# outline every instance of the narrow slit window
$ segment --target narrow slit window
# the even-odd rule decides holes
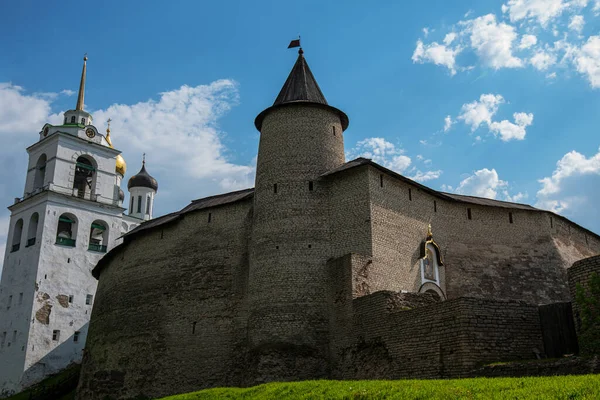
[[[141,213],[141,206],[142,200],[142,196],[138,196],[137,209],[137,213]]]
[[[133,213],[133,196],[131,196],[130,199],[130,207],[129,212],[130,214]]]
[[[23,302],[23,293],[20,293],[19,296],[19,303],[17,304],[21,305]],[[586,237],[586,243],[587,241],[587,235]]]
[[[193,322],[192,325],[192,334],[195,334],[196,326],[197,322]]]
[[[210,223],[212,219],[212,213],[208,213],[208,223]]]
[[[409,197],[409,201],[412,201],[412,191],[409,187],[408,191]]]
[[[554,218],[550,217],[550,225],[552,229],[553,227],[553,219]]]
[[[74,342],[79,342],[79,339],[80,333],[81,332],[78,331],[74,332],[73,339]]]
[[[512,224],[513,222],[513,216],[512,212],[509,212],[509,223]]]
[[[73,303],[73,295],[69,295],[69,300],[68,301],[69,303]]]
[[[52,340],[55,341],[59,341],[60,337],[60,330],[53,330]]]
[[[383,174],[380,174],[380,187],[383,187]]]
[[[91,305],[93,300],[93,295],[89,294],[86,297],[86,305]]]
[[[277,191],[277,186],[276,182],[273,186],[274,192],[276,195]]]
[[[81,124],[84,125],[85,125],[85,118],[82,118],[81,120]]]
[[[334,126],[332,126],[332,130],[333,136],[336,136],[336,127]]]
[[[472,215],[471,208],[467,208],[467,216],[470,221],[472,219]]]
[[[434,212],[437,212],[437,204],[435,200],[434,201]]]
[[[313,181],[309,181],[309,191],[313,191],[314,186],[313,185]]]
[[[150,196],[147,196],[146,201],[146,215],[150,215],[150,206],[151,200]]]

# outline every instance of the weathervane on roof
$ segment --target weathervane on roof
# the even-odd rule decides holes
[[[288,46],[288,50],[290,48],[294,48],[298,47],[300,48],[298,52],[300,53],[298,54],[303,54],[303,51],[301,45],[301,40],[300,35],[298,35],[298,39],[296,39],[292,40]]]

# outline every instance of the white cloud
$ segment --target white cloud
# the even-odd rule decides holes
[[[483,123],[492,124],[492,118],[498,109],[498,105],[504,103],[504,99],[501,95],[485,94],[481,94],[479,101],[475,101],[471,103],[464,104],[461,109],[461,114],[456,118],[463,121],[467,124],[471,126],[471,130],[474,131]]]
[[[429,34],[429,29],[426,27],[422,29],[423,33],[425,38],[427,38]]]
[[[444,132],[448,132],[449,131],[451,127],[453,122],[452,119],[450,115],[447,115],[444,119],[444,129],[443,127]]]
[[[456,193],[481,197],[496,199],[499,190],[504,189],[508,184],[504,181],[500,180],[498,175],[495,169],[491,169],[483,168],[475,172],[460,182],[459,186],[455,190]]]
[[[585,23],[583,15],[574,15],[576,16],[572,16],[569,23],[568,28],[579,33],[582,31]]]
[[[524,140],[526,133],[526,127],[532,124],[533,120],[533,113],[513,113],[515,124],[507,120],[503,120],[499,122],[492,122],[489,126],[490,131],[496,135],[499,135],[501,140],[505,141],[516,140]]]
[[[452,49],[444,45],[439,44],[436,42],[429,44],[424,44],[421,40],[417,40],[417,45],[412,56],[412,61],[415,63],[422,63],[431,62],[437,65],[441,65],[447,67],[450,71],[451,75],[456,75],[456,56],[461,52],[461,48],[459,47]]]
[[[600,36],[591,36],[583,46],[579,49],[574,51],[574,62],[578,72],[586,76],[593,88],[600,88]]]
[[[516,140],[524,140],[526,133],[526,127],[532,124],[533,120],[533,113],[518,112],[513,114],[514,123],[507,120],[503,120],[499,122],[492,120],[497,112],[500,104],[505,102],[504,98],[498,94],[482,94],[479,100],[469,103],[464,104],[461,108],[461,112],[458,116],[457,119],[462,121],[471,127],[472,132],[478,129],[482,124],[486,124],[488,128],[495,136],[499,136],[501,140],[505,141]],[[477,136],[476,141],[481,141],[481,137]]]
[[[457,35],[453,32],[449,32],[451,33],[446,34],[443,40],[444,44],[447,46],[448,46],[453,42]]]
[[[512,49],[513,43],[517,38],[517,34],[513,26],[503,23],[497,23],[495,15],[489,14],[462,23],[467,26],[467,32],[470,33],[470,39],[471,45],[484,65],[497,69],[505,67],[510,68],[523,67],[523,62],[512,54]]]
[[[127,148],[134,154],[148,153],[150,169],[154,165],[162,166],[195,179],[216,179],[221,182],[223,188],[231,189],[233,180],[243,187],[252,187],[252,181],[248,179],[253,172],[253,167],[230,163],[226,158],[227,149],[223,143],[224,133],[219,131],[217,121],[238,102],[237,84],[229,80],[219,80],[210,84],[193,87],[185,85],[178,89],[172,91],[161,93],[158,101],[151,100],[131,105],[112,105],[108,109],[91,112],[97,122],[111,118],[111,136],[116,147]]]
[[[537,44],[537,37],[534,35],[528,34],[526,34],[522,36],[520,43],[518,47],[520,49],[526,49],[531,47]]]
[[[529,61],[537,70],[544,71],[556,63],[556,55],[540,50],[533,55]]]
[[[432,180],[437,179],[441,176],[442,172],[441,170],[431,171],[421,172],[423,171],[418,170],[411,176],[409,178],[418,182],[424,182]]]
[[[556,167],[551,176],[540,179],[541,188],[537,193],[537,207],[557,212],[579,221],[586,227],[600,229],[597,222],[595,226],[589,226],[592,221],[598,221],[600,216],[600,210],[597,205],[597,200],[600,195],[600,149],[596,154],[588,157],[576,151],[572,151],[566,154],[557,162]]]
[[[65,89],[63,90],[59,93],[67,96],[71,96],[75,94],[75,91],[69,89]]]
[[[600,0],[595,0],[594,3],[592,10],[593,11],[595,16],[598,16],[600,13]]]
[[[348,158],[353,159],[359,157],[363,157],[371,159],[375,162],[397,172],[401,173],[407,169],[411,163],[410,157],[404,155],[404,150],[387,141],[383,138],[367,138],[358,142],[355,147],[348,152]]]
[[[9,135],[16,135],[26,133],[39,132],[44,124],[47,120],[50,113],[50,100],[39,95],[26,95],[23,88],[9,83],[0,83],[0,136]]]
[[[514,23],[515,22],[523,20],[535,20],[544,27],[548,24],[548,22],[558,17],[569,6],[568,2],[561,0],[509,0],[506,4],[502,5],[502,10],[504,13],[508,13],[510,21]]]

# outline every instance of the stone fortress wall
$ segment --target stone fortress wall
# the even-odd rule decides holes
[[[481,362],[534,357],[533,348],[543,352],[536,305],[568,299],[564,255],[580,257],[600,251],[599,238],[551,213],[452,203],[411,187],[411,201],[406,193],[409,186],[386,174],[381,188],[379,170],[367,165],[316,180],[312,190],[327,193],[329,249],[336,257],[324,257],[323,271],[308,276],[325,284],[326,328],[317,331],[326,347],[318,357],[302,346],[291,348],[277,339],[256,351],[248,341],[250,307],[248,283],[254,198],[183,214],[162,225],[159,217],[153,227],[134,235],[110,254],[102,269],[88,338],[79,398],[94,399],[109,394],[121,399],[141,394],[159,396],[217,386],[244,386],[274,379],[275,372],[308,374],[292,357],[319,359],[324,376],[348,379],[367,377],[391,378],[411,376],[430,377],[464,376]],[[412,310],[395,309],[389,304],[400,291],[416,292],[419,250],[429,221],[433,225],[435,238],[441,247],[448,276],[446,286],[448,301]],[[273,305],[290,295],[278,282],[287,278],[272,271],[264,283]],[[306,237],[305,249],[285,249],[284,243],[268,243],[291,256],[304,257],[310,250],[320,254],[328,238],[318,243]],[[531,252],[516,256],[517,262],[502,262],[502,253],[488,251],[499,243],[507,254],[511,248]],[[502,281],[482,286],[481,281],[505,273],[520,290],[507,292]],[[298,183],[297,188],[280,187],[278,195],[292,189],[295,196],[315,195]],[[473,261],[464,267],[471,244]],[[470,221],[466,215],[466,207],[472,208]],[[508,212],[513,212],[513,224],[508,221]],[[298,327],[291,322],[287,333]],[[556,249],[558,240],[566,245]],[[410,263],[401,262],[409,254]]]
[[[114,252],[110,264],[102,270],[85,353],[79,397],[86,399],[105,398],[129,398],[143,392],[156,397],[197,389],[199,380],[205,386],[238,385],[243,362],[236,358],[245,335],[240,333],[245,299],[248,268],[248,242],[252,214],[251,201],[243,201],[206,210],[195,211],[137,237],[122,245]]]
[[[125,236],[124,243],[105,256],[93,271],[99,281],[78,391],[78,399],[126,399],[138,396],[157,397],[217,386],[246,386],[264,382],[327,378],[463,377],[481,362],[533,357],[535,351],[544,352],[537,305],[569,300],[566,269],[576,260],[600,253],[600,237],[563,218],[525,205],[437,192],[362,158],[345,163],[342,132],[348,125],[347,116],[326,102],[300,51],[298,60],[273,106],[259,114],[255,123],[261,133],[255,188],[194,201],[186,209],[145,223]],[[443,260],[437,284],[421,281],[421,262],[429,223]]]

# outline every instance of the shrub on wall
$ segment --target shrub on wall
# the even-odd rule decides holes
[[[576,290],[576,301],[580,310],[581,326],[579,337],[580,352],[583,354],[600,354],[600,276],[596,273],[592,273],[590,277],[588,290],[586,291],[578,282]]]

